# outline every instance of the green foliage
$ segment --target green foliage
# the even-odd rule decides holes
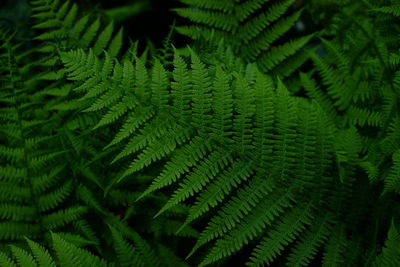
[[[31,53],[22,53],[18,51],[19,43],[13,43],[12,35],[3,31],[1,51],[2,68],[1,113],[1,143],[0,150],[1,164],[0,169],[1,187],[1,212],[0,240],[16,240],[25,237],[39,237],[45,231],[58,229],[79,219],[87,210],[84,206],[67,204],[73,189],[73,180],[64,179],[67,173],[65,164],[59,160],[66,151],[55,147],[58,136],[52,135],[51,128],[46,127],[46,122],[52,118],[41,109],[43,99],[36,95],[35,89],[26,85],[26,78],[29,73],[29,69],[19,67],[24,63],[25,57],[29,57]]]
[[[286,266],[396,266],[400,265],[399,250],[400,137],[399,110],[400,77],[399,6],[398,1],[331,1],[322,4],[313,0],[299,9],[299,2],[288,0],[213,1],[209,0],[181,1],[184,6],[174,10],[188,21],[186,27],[178,23],[176,30],[194,39],[191,48],[175,48],[172,30],[164,43],[164,48],[141,48],[137,42],[126,45],[122,30],[114,31],[114,23],[105,21],[95,11],[87,12],[71,1],[31,0],[34,36],[23,38],[6,28],[0,30],[0,266],[222,266],[234,264],[256,266],[279,264]],[[304,14],[315,15],[311,20],[323,28],[318,32],[294,30],[306,19]],[[317,17],[318,7],[323,10]]]
[[[209,42],[219,43],[222,38],[234,50],[235,54],[242,58],[246,62],[256,62],[259,69],[264,72],[271,72],[282,77],[286,77],[291,75],[295,69],[302,65],[307,58],[307,54],[302,49],[309,41],[312,35],[307,35],[282,42],[282,37],[287,35],[301,15],[301,9],[294,12],[289,10],[295,4],[294,0],[277,1],[265,0],[238,1],[223,0],[219,1],[207,0],[192,1],[184,0],[180,0],[189,7],[176,9],[177,14],[191,21],[191,24],[177,27],[177,31],[195,40],[205,40]]]
[[[26,242],[28,246],[24,248],[12,245],[8,254],[0,252],[0,265],[5,267],[14,266],[26,267],[39,266],[53,267],[58,266],[62,267],[73,266],[149,266],[148,264],[152,264],[151,266],[160,266],[156,259],[151,259],[151,263],[147,261],[146,256],[141,254],[136,248],[129,244],[117,230],[111,228],[112,235],[115,248],[116,258],[114,261],[107,261],[96,256],[88,250],[82,249],[67,241],[57,234],[53,233],[51,235],[52,242],[51,247],[53,249],[49,250],[38,243],[26,238]],[[179,259],[175,258],[174,265],[179,264]],[[168,256],[174,256],[170,251]],[[182,261],[181,266],[186,266]]]
[[[397,229],[396,230],[396,226],[392,223],[390,228],[388,234],[387,238],[385,242],[385,246],[377,257],[373,264],[373,266],[398,266],[400,262],[400,251],[398,245],[399,240],[400,236]]]

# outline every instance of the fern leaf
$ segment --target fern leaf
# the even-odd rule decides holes
[[[110,227],[113,239],[114,245],[115,243],[115,248],[117,255],[118,263],[122,266],[145,266],[145,263],[140,260],[140,256],[137,253],[134,247],[125,240],[124,239],[120,232],[118,232],[115,228],[111,227]]]
[[[130,62],[126,61],[125,60],[123,67],[122,80],[121,84],[123,89],[127,91],[131,91],[133,89],[134,85],[134,70],[133,66]]]
[[[144,60],[139,58],[136,58],[135,71],[136,74],[135,79],[136,84],[135,85],[135,91],[137,96],[140,100],[144,102],[147,101],[150,95],[148,91],[147,91],[149,87],[149,77],[145,64]]]
[[[272,151],[273,143],[273,136],[272,132],[274,125],[274,121],[275,109],[274,104],[275,100],[275,96],[273,92],[274,87],[271,78],[265,76],[258,72],[257,74],[255,88],[255,99],[254,138],[253,145],[256,149],[259,161],[260,161],[259,166],[262,167],[269,164],[269,163],[272,158],[273,150]]]
[[[400,189],[399,184],[400,186],[400,150],[398,150],[393,154],[392,158],[393,162],[393,166],[391,168],[387,177],[385,177],[384,184],[384,188],[382,194],[384,194],[390,191],[399,191]]]
[[[252,141],[251,126],[252,119],[254,112],[254,92],[249,86],[247,81],[243,78],[237,77],[235,94],[237,101],[236,100],[235,110],[237,114],[234,118],[233,121],[234,136],[233,139],[238,148],[241,153],[252,150]]]
[[[120,88],[116,87],[113,88],[105,92],[102,96],[98,98],[99,99],[88,108],[83,111],[87,112],[92,112],[100,110],[106,108],[110,106],[119,100],[123,95]]]
[[[173,123],[167,120],[161,121],[157,119],[154,119],[143,128],[141,129],[140,134],[132,136],[129,142],[125,146],[123,150],[118,154],[112,162],[113,163],[119,160],[124,157],[136,152],[146,146],[150,141],[154,140],[159,137],[163,134],[169,129],[173,126]],[[171,124],[170,127],[166,128],[169,123]]]
[[[63,19],[63,23],[66,28],[71,27],[73,24],[77,15],[78,10],[78,6],[75,4],[73,4],[71,8]],[[63,14],[59,12],[57,14],[61,16]],[[59,18],[60,20],[62,19],[60,18]]]
[[[32,256],[31,254],[20,248],[15,246],[11,246],[11,250],[13,254],[13,255],[16,259],[17,263],[22,267],[26,267],[30,266],[34,267],[38,266],[35,260]]]
[[[53,245],[58,258],[61,265],[70,266],[88,266],[93,265],[106,267],[107,263],[103,260],[93,255],[89,252],[85,250],[78,248],[67,242],[58,235],[54,233],[51,234],[53,242]]]
[[[111,58],[115,58],[119,53],[121,49],[123,42],[123,30],[122,27],[111,41],[108,47],[107,51],[110,57]]]
[[[262,232],[266,225],[271,223],[274,217],[275,217],[283,212],[285,208],[292,206],[291,201],[294,199],[292,190],[290,188],[283,194],[273,194],[273,196],[269,196],[260,201],[260,205],[255,208],[238,226],[222,238],[218,240],[211,251],[200,265],[203,266],[216,261],[230,255],[240,249],[257,235]]]
[[[225,170],[223,174],[219,178],[219,179],[210,184],[206,186],[205,190],[201,191],[197,199],[195,204],[190,208],[188,216],[184,223],[178,230],[178,232],[191,223],[191,222],[205,213],[211,208],[217,206],[217,204],[222,202],[225,197],[235,188],[239,186],[242,182],[248,179],[252,173],[253,164],[249,163],[239,162],[234,162],[232,166],[229,170]]]
[[[81,43],[82,47],[88,47],[90,43],[91,43],[100,27],[100,20],[98,19],[94,21],[85,32],[81,39]]]
[[[314,35],[308,35],[310,36],[305,36],[291,41],[279,46],[273,48],[258,58],[258,65],[261,71],[266,72],[274,69],[280,62],[293,55],[303,47]]]
[[[322,266],[326,267],[331,266],[342,266],[342,265],[344,261],[343,256],[345,250],[348,246],[348,244],[344,235],[343,227],[339,226],[333,230],[328,241],[326,245],[324,256],[322,263]]]
[[[158,189],[162,188],[169,185],[174,182],[200,159],[210,150],[210,143],[198,137],[195,137],[186,145],[180,148],[166,165],[161,173],[143,193],[138,199],[138,200],[151,193]]]
[[[8,239],[15,240],[22,239],[27,236],[34,238],[38,237],[40,233],[40,226],[38,225],[34,225],[30,223],[6,221],[7,222],[4,222],[0,223],[0,238],[3,239]]]
[[[0,266],[3,267],[18,267],[15,263],[15,261],[9,258],[5,253],[1,252],[0,253]]]
[[[69,195],[71,194],[73,187],[72,181],[68,181],[54,191],[50,193],[42,195],[38,198],[37,202],[40,211],[47,211],[56,207],[60,204],[64,202]]]
[[[305,233],[301,241],[296,244],[288,258],[288,266],[305,266],[309,265],[311,260],[317,252],[317,248],[326,240],[328,234],[329,234],[332,221],[330,219],[328,214],[318,220],[313,224],[311,229]]]
[[[378,256],[373,264],[374,267],[381,267],[385,266],[394,267],[400,264],[400,251],[398,245],[400,239],[400,235],[393,222],[392,223],[388,232],[388,234],[387,238],[385,242],[385,246],[382,250],[382,251]]]
[[[174,81],[171,82],[171,94],[173,101],[173,109],[172,113],[176,115],[178,120],[181,121],[188,120],[191,113],[190,108],[190,100],[192,96],[192,92],[191,73],[187,68],[186,64],[182,57],[181,58],[177,52],[175,52],[174,59],[174,66],[173,77]]]
[[[272,6],[267,10],[263,12],[243,25],[239,30],[238,34],[245,42],[254,38],[255,37],[272,22],[280,18],[290,6],[295,1],[291,0],[284,0],[286,1],[279,2]],[[238,6],[237,11],[239,14],[239,19],[243,20],[251,14],[242,13],[244,9],[240,9],[240,6]]]
[[[222,30],[228,31],[235,27],[236,23],[237,23],[233,17],[228,14],[217,12],[212,11],[195,9],[191,8],[182,8],[174,10],[181,16],[188,18],[194,22],[199,23],[205,24]]]
[[[74,27],[71,31],[71,36],[74,38],[78,38],[78,37],[84,29],[87,24],[89,21],[89,15],[85,15],[77,21]]]
[[[133,114],[128,115],[120,130],[116,136],[114,138],[104,149],[106,149],[111,146],[115,145],[119,143],[123,140],[129,137],[134,132],[144,123],[149,120],[153,117],[154,113],[153,109],[149,107],[144,108],[142,107],[138,107],[135,111],[135,113]],[[101,126],[96,126],[99,127]]]
[[[215,78],[213,84],[212,90],[213,96],[213,109],[214,113],[213,117],[212,128],[213,128],[212,132],[219,141],[231,135],[232,133],[232,122],[231,118],[233,113],[233,98],[232,93],[229,89],[230,83],[230,77],[224,72],[220,66],[217,66],[216,71]]]
[[[66,209],[62,209],[52,213],[49,215],[44,216],[42,220],[43,225],[45,225],[47,229],[52,230],[65,225],[80,218],[83,214],[87,212],[87,208],[83,206],[74,206],[76,207],[71,207]]]
[[[162,266],[160,260],[156,255],[156,254],[152,248],[143,238],[130,228],[128,227],[120,221],[111,217],[107,219],[108,224],[113,227],[128,239],[134,241],[135,248],[140,256],[142,262],[144,262],[145,266],[153,266],[157,267]]]
[[[215,2],[216,1],[211,1],[193,0],[182,0],[183,3],[194,6],[203,8],[219,10],[226,11],[233,7],[233,5],[232,1],[224,1],[226,0]]]
[[[400,17],[400,5],[394,5],[390,6],[385,6],[375,9],[374,11],[382,12],[383,13],[390,14],[395,16]]]
[[[192,67],[193,91],[193,97],[192,112],[193,122],[195,126],[199,129],[208,129],[208,124],[211,119],[209,113],[211,109],[211,95],[210,91],[211,87],[211,81],[205,65],[201,62],[196,54],[193,52],[191,53]]]
[[[93,129],[96,129],[100,127],[108,125],[114,122],[119,118],[126,114],[129,110],[134,108],[136,103],[131,98],[126,96],[122,98],[121,102],[111,107],[109,111],[107,112]]]
[[[312,220],[314,216],[312,209],[312,205],[308,204],[307,206],[300,206],[296,207],[287,215],[282,219],[282,222],[277,225],[276,228],[268,232],[266,236],[262,241],[254,250],[251,259],[250,257],[251,263],[248,265],[253,265],[268,264],[283,250],[285,245],[287,245],[292,242],[295,237],[301,232],[302,232],[307,225],[311,224]]]
[[[26,240],[30,248],[35,259],[39,265],[40,266],[56,267],[56,265],[51,256],[46,249],[45,249],[40,245],[26,238]]]
[[[124,178],[129,175],[137,171],[139,171],[153,162],[161,159],[173,151],[175,147],[179,144],[181,144],[190,138],[190,133],[186,130],[178,127],[170,131],[166,131],[160,139],[147,146],[147,148],[140,154],[137,157],[129,166],[127,170],[119,177],[117,182],[119,182]]]
[[[251,49],[245,49],[243,46],[243,56],[254,62],[260,54],[275,41],[289,30],[299,18],[301,13],[300,10],[286,19],[283,19],[279,21],[266,31],[261,33],[257,38],[249,41],[246,44],[247,47],[251,47]]]
[[[94,43],[93,51],[96,56],[102,53],[103,51],[106,47],[111,38],[113,32],[114,26],[113,22],[111,22],[105,28],[99,35],[95,44]]]
[[[232,162],[231,153],[227,151],[225,152],[215,151],[210,154],[206,159],[200,163],[180,185],[180,188],[176,190],[167,203],[161,209],[155,216],[156,217],[158,216],[166,210],[178,204],[198,192],[211,180],[218,174],[220,169],[222,169],[231,162]]]
[[[199,238],[188,257],[194,253],[199,248],[211,240],[215,238],[223,235],[235,227],[237,223],[241,221],[240,219],[248,215],[252,211],[253,207],[260,203],[264,196],[270,192],[274,186],[273,180],[269,177],[265,177],[261,174],[260,176],[256,176],[251,180],[249,184],[239,189],[235,196],[231,199],[219,210],[218,215],[212,218],[205,230],[201,233]]]
[[[153,68],[151,81],[152,80],[151,88],[152,92],[152,104],[158,109],[165,109],[168,105],[168,100],[169,96],[168,87],[169,83],[167,78],[167,74],[165,70],[159,61],[156,61]]]

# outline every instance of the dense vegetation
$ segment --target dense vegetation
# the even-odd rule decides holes
[[[327,1],[263,0],[206,0],[154,1],[105,1],[19,0],[6,2],[0,12],[0,266],[328,266],[400,267],[400,0],[331,0]]]

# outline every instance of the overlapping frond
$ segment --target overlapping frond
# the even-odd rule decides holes
[[[291,266],[398,266],[399,260],[397,223],[399,219],[400,129],[398,108],[400,87],[400,64],[398,30],[399,8],[395,0],[384,1],[368,0],[356,2],[337,0],[304,5],[308,14],[315,14],[311,6],[336,7],[331,11],[324,11],[313,22],[325,23],[319,39],[301,33],[303,22],[301,1],[287,0],[180,0],[187,7],[176,9],[177,13],[191,21],[188,26],[179,26],[177,30],[195,40],[194,48],[176,49],[171,44],[153,58],[151,47],[139,56],[137,43],[132,43],[125,54],[121,53],[122,31],[114,32],[114,22],[105,22],[94,14],[86,15],[72,1],[36,0],[31,2],[36,39],[15,41],[14,34],[0,30],[0,266],[146,266],[229,265],[238,258],[251,267],[276,263]],[[191,250],[184,238],[195,238]],[[388,231],[388,237],[382,250],[383,236]],[[180,259],[183,254],[188,254],[185,263]],[[309,57],[311,62],[299,71]],[[296,39],[289,39],[296,30]]]
[[[400,251],[398,245],[397,245],[399,241],[400,237],[400,236],[395,224],[394,225],[393,221],[388,232],[387,238],[385,242],[385,245],[380,254],[378,255],[373,263],[373,267],[390,266],[396,266],[400,264]]]
[[[195,197],[197,201],[190,210],[187,220],[178,230],[179,231],[204,214],[216,210],[218,215],[211,219],[198,241],[191,254],[205,244],[215,239],[215,245],[202,264],[215,262],[232,254],[250,241],[262,234],[265,228],[287,209],[291,209],[296,201],[296,192],[300,192],[305,185],[312,188],[318,184],[314,180],[316,167],[319,176],[324,174],[331,157],[318,155],[316,147],[325,147],[332,151],[331,136],[328,132],[317,134],[317,130],[326,118],[317,114],[317,106],[291,97],[281,81],[275,82],[250,66],[245,69],[237,65],[238,71],[231,75],[217,65],[214,69],[207,66],[192,51],[190,68],[179,54],[175,54],[174,69],[171,76],[156,60],[151,71],[146,71],[140,61],[124,63],[124,68],[116,61],[110,74],[102,78],[109,82],[108,91],[119,90],[119,96],[112,104],[107,104],[102,107],[110,110],[126,102],[135,103],[129,111],[121,111],[122,130],[111,144],[117,144],[116,140],[125,144],[113,162],[132,157],[126,169],[110,183],[108,190],[129,180],[149,166],[161,161],[163,167],[151,185],[139,198],[144,197],[157,190],[173,184],[177,186],[169,199],[156,216],[164,213],[186,200]],[[80,50],[61,54],[70,79],[81,82],[76,86],[87,95],[97,87],[84,85],[98,72],[85,66],[93,61],[100,71],[106,64],[110,64],[108,58],[100,59],[91,52],[87,53]],[[140,127],[135,122],[129,130],[126,123],[131,117],[140,116],[145,106],[154,112],[146,119],[140,119]],[[134,78],[131,86],[123,86],[130,77],[143,77],[143,73],[152,73],[145,85]],[[271,192],[275,186],[286,184],[291,190]],[[100,95],[92,94],[92,106],[104,98]],[[147,90],[150,101],[136,96]],[[124,69],[130,69],[131,75],[123,75]],[[182,77],[183,72],[193,80]],[[103,125],[113,125],[112,120]],[[307,198],[313,198],[312,193]]]
[[[20,267],[45,266],[51,267],[60,266],[88,266],[92,265],[101,266],[110,266],[106,261],[94,255],[88,251],[77,247],[73,244],[65,240],[56,234],[52,234],[52,244],[54,251],[50,252],[40,244],[26,238],[29,250],[15,246],[11,246],[11,255],[7,255],[3,253],[0,254],[0,266],[16,266]]]
[[[33,238],[40,238],[48,230],[59,230],[77,220],[85,213],[86,209],[77,205],[63,205],[72,195],[72,181],[61,177],[65,172],[65,165],[59,159],[67,152],[62,148],[55,146],[57,140],[44,125],[48,117],[40,111],[42,98],[32,98],[32,89],[27,83],[25,78],[27,73],[20,71],[19,66],[24,63],[26,58],[16,56],[20,53],[12,39],[2,35],[2,42],[0,53],[0,57],[3,63],[1,67],[2,77],[0,99],[2,104],[0,108],[2,114],[7,115],[1,118],[1,129],[0,142],[5,145],[0,146],[0,157],[1,161],[0,172],[0,189],[1,193],[0,202],[1,231],[0,238],[2,242],[6,240],[19,240],[26,236]]]
[[[302,10],[294,12],[288,10],[294,6],[295,0],[273,1],[269,0],[235,1],[223,0],[219,1],[207,0],[205,1],[180,1],[189,6],[183,8],[175,9],[177,14],[189,20],[188,25],[176,27],[177,31],[197,41],[205,39],[208,42],[217,43],[222,39],[231,46],[237,55],[247,62],[256,62],[260,70],[264,72],[274,72],[282,77],[286,77],[291,75],[293,71],[303,64],[307,59],[307,55],[301,51],[312,36],[305,36],[284,43],[280,42],[281,38],[291,30],[299,19]]]

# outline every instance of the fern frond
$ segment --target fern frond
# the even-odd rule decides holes
[[[103,50],[107,45],[111,38],[113,30],[113,22],[110,22],[105,29],[100,33],[96,42],[94,45],[93,50],[95,55],[98,55],[103,52]]]
[[[111,231],[113,239],[113,241],[115,244],[115,248],[117,255],[118,262],[120,266],[146,266],[144,262],[141,261],[140,257],[134,247],[125,240],[124,239],[120,232],[119,232],[115,229],[111,227]]]
[[[106,149],[111,146],[115,145],[119,143],[123,140],[127,138],[134,132],[144,123],[150,119],[151,119],[154,114],[154,110],[150,107],[138,107],[135,113],[128,116],[122,126],[120,130],[113,140],[103,149]],[[99,123],[96,127],[100,127]]]
[[[266,236],[261,242],[254,250],[252,254],[250,265],[268,264],[281,253],[282,250],[295,239],[297,235],[304,230],[307,225],[310,225],[315,215],[312,209],[312,205],[310,202],[307,206],[303,207],[302,206],[296,207],[287,215],[283,219],[274,229],[269,231]]]
[[[325,241],[330,232],[330,228],[332,223],[330,220],[329,215],[325,217],[320,218],[313,224],[311,229],[305,233],[303,238],[293,248],[291,253],[288,258],[288,266],[305,266],[309,265],[311,260],[317,252],[318,247]]]
[[[300,77],[302,84],[302,85],[307,92],[307,94],[319,104],[329,116],[333,121],[335,121],[337,115],[336,110],[332,101],[327,95],[322,92],[316,83],[314,79],[311,78],[309,74],[300,73]]]
[[[166,210],[183,201],[189,197],[197,193],[212,180],[218,175],[219,171],[232,162],[231,153],[230,151],[215,151],[206,158],[201,162],[196,167],[186,178],[185,176],[185,181],[180,184],[180,188],[175,191],[169,200],[165,205],[155,216],[157,216]]]
[[[88,251],[77,247],[61,238],[60,235],[52,233],[51,237],[53,242],[52,246],[54,247],[56,257],[45,248],[33,241],[26,239],[27,242],[31,251],[27,251],[17,246],[11,246],[11,255],[0,254],[0,264],[10,266],[26,267],[31,266],[50,266],[48,267],[57,266],[87,266],[93,264],[97,266],[109,266],[106,261],[93,255]]]
[[[52,213],[49,215],[43,216],[42,221],[43,224],[47,229],[52,230],[56,229],[67,224],[68,223],[75,221],[81,218],[83,214],[87,212],[87,207],[81,206],[74,206],[66,209],[62,209]]]
[[[184,224],[176,229],[180,234],[193,221],[212,208],[216,210],[217,215],[209,220],[208,225],[201,234],[190,255],[207,243],[215,239],[215,245],[202,264],[211,263],[231,255],[252,240],[257,238],[281,214],[296,203],[296,195],[303,186],[314,187],[318,184],[312,178],[319,174],[323,177],[331,159],[329,152],[324,151],[333,149],[329,127],[324,116],[319,116],[317,106],[291,97],[285,85],[278,79],[277,87],[272,79],[263,75],[252,65],[245,67],[236,62],[230,67],[235,69],[231,74],[220,65],[210,68],[191,50],[191,67],[186,66],[183,58],[176,53],[172,75],[156,61],[153,65],[150,77],[143,62],[136,58],[136,66],[126,66],[128,81],[123,79],[123,67],[119,64],[114,64],[112,77],[110,85],[118,89],[124,83],[126,90],[121,91],[120,103],[137,99],[136,106],[131,108],[129,113],[121,114],[122,128],[109,146],[123,141],[124,146],[111,163],[132,157],[129,166],[109,182],[106,192],[112,192],[112,188],[123,182],[129,182],[133,174],[138,174],[157,161],[160,165],[159,173],[148,188],[138,199],[166,186],[179,183],[177,188],[155,217],[175,207],[190,197],[198,197]],[[82,56],[75,52],[63,56],[72,75],[76,75],[85,64],[74,66],[70,63],[71,57],[91,58],[90,52]],[[291,190],[271,192],[276,186],[284,184]],[[89,59],[103,65],[107,59]],[[146,106],[152,111],[149,116],[143,113]],[[317,127],[328,128],[318,135]],[[131,93],[129,89],[134,82],[135,88]],[[100,93],[95,99],[103,99]],[[174,113],[168,108],[173,105]],[[323,153],[319,157],[317,151]]]
[[[341,266],[344,262],[344,252],[348,246],[349,245],[347,241],[342,226],[338,226],[334,228],[329,240],[327,241],[325,249],[324,257],[322,263],[323,266]]]
[[[170,185],[174,182],[191,167],[200,159],[204,157],[210,150],[211,144],[205,140],[195,137],[187,144],[182,147],[176,151],[175,155],[171,157],[171,159],[165,166],[164,170],[160,174],[152,183],[143,193],[138,199],[143,197],[154,191],[164,187]]]
[[[157,108],[162,110],[167,108],[169,99],[168,82],[167,74],[165,70],[159,61],[156,61],[153,68],[151,80],[152,80],[151,88],[152,90],[152,104]]]
[[[277,1],[261,0],[253,0],[233,2],[229,1],[221,1],[217,4],[212,1],[198,1],[192,2],[181,0],[190,7],[175,9],[177,14],[189,20],[188,26],[178,26],[177,31],[197,41],[202,40],[212,44],[216,44],[222,39],[231,46],[236,54],[246,62],[256,62],[261,71],[266,72],[281,64],[286,60],[287,76],[297,67],[295,63],[295,57],[291,58],[310,40],[312,36],[302,38],[285,43],[278,47],[274,47],[280,38],[286,34],[294,26],[300,15],[301,11],[290,14],[285,18],[285,13],[288,13],[289,8],[295,4],[294,0]]]
[[[384,6],[376,9],[373,11],[376,11],[392,15],[399,17],[400,17],[400,5],[393,5],[391,6]]]
[[[260,234],[266,226],[271,224],[273,218],[284,212],[284,209],[292,206],[292,202],[294,198],[291,188],[289,188],[284,194],[273,194],[273,196],[267,196],[267,199],[262,199],[257,207],[232,230],[222,238],[217,241],[211,251],[200,265],[203,266],[211,263],[230,255],[240,249],[251,240]],[[268,202],[268,206],[264,204]]]
[[[206,186],[205,190],[201,191],[194,205],[190,208],[189,213],[187,218],[178,231],[179,231],[206,212],[211,208],[216,206],[223,201],[226,196],[235,188],[239,186],[242,182],[247,180],[252,174],[253,164],[249,163],[239,162],[234,162],[232,166],[229,170],[225,170],[223,174],[219,178],[219,179],[210,184]]]
[[[85,266],[90,265],[103,266],[107,266],[106,261],[97,257],[93,255],[88,251],[78,248],[62,239],[61,237],[53,233],[52,234],[53,244],[58,260],[61,265],[69,266],[73,265],[78,266]]]
[[[16,262],[21,266],[38,266],[36,262],[32,256],[27,252],[20,248],[15,246],[11,246],[11,251],[16,259]]]
[[[191,54],[192,66],[192,74],[193,86],[192,90],[193,94],[192,115],[193,124],[199,129],[208,129],[210,125],[208,125],[211,118],[209,114],[211,110],[211,80],[205,66],[193,51]]]
[[[0,149],[0,155],[2,162],[0,168],[0,216],[2,220],[0,225],[1,231],[0,239],[2,243],[6,240],[20,240],[25,237],[34,238],[43,238],[46,230],[50,230],[53,226],[62,227],[71,226],[78,216],[68,216],[63,220],[51,222],[51,218],[56,218],[61,209],[69,210],[70,206],[65,204],[71,197],[73,185],[72,181],[64,178],[66,164],[60,163],[67,152],[58,142],[58,137],[52,131],[55,124],[53,115],[43,110],[43,104],[38,104],[44,99],[43,95],[35,95],[36,87],[25,77],[30,74],[30,68],[22,70],[16,67],[26,60],[23,56],[28,56],[27,52],[19,53],[19,47],[13,45],[14,39],[9,39],[0,45],[0,57],[7,56],[8,64],[2,64],[1,70],[3,74],[2,78],[0,98],[2,103],[0,109],[2,114],[13,112],[14,116],[1,116],[2,130],[0,141],[3,145]],[[18,250],[19,259],[25,263],[31,262],[28,256]],[[66,6],[60,12],[65,12]],[[43,121],[47,121],[48,127]]]
[[[393,222],[392,223],[388,232],[388,234],[387,238],[385,242],[385,246],[382,250],[382,251],[377,257],[373,264],[374,267],[389,266],[394,266],[392,267],[399,265],[400,261],[400,251],[398,245],[397,245],[399,241],[400,237],[400,236],[396,227]]]
[[[201,234],[196,244],[193,248],[189,256],[193,254],[196,250],[211,240],[223,235],[235,227],[238,222],[250,213],[255,205],[263,200],[263,196],[268,194],[274,187],[274,183],[270,177],[264,177],[261,173],[260,176],[255,176],[248,185],[239,189],[235,196],[232,198],[224,205],[220,209],[217,216],[213,217],[206,228]]]
[[[392,156],[393,164],[390,168],[388,176],[384,178],[384,183],[385,185],[382,194],[384,194],[388,192],[393,191],[399,192],[400,190],[399,186],[400,184],[400,150],[395,151]]]
[[[158,141],[153,140],[152,144],[148,145],[146,149],[144,149],[142,153],[138,155],[136,159],[131,163],[126,171],[118,178],[117,182],[119,182],[127,176],[144,168],[148,166],[152,163],[163,158],[168,155],[174,150],[177,145],[180,145],[190,138],[190,132],[187,130],[179,127],[175,127],[170,130],[165,131],[162,136]]]
[[[182,57],[175,51],[173,66],[174,64],[173,79],[171,83],[171,95],[173,100],[172,111],[173,114],[176,114],[178,120],[182,121],[187,120],[191,113],[190,108],[190,101],[192,96],[192,92],[191,73],[188,69],[186,63]]]

